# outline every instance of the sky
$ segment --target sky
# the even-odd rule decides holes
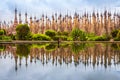
[[[117,10],[115,11],[120,11],[120,0],[0,0],[0,21],[9,20],[7,21],[12,20],[14,20],[14,10],[16,6],[17,8],[19,10],[17,11],[22,13],[22,17],[24,17],[25,12],[27,12],[29,16],[36,16],[37,18],[41,18],[40,17],[43,13],[48,15],[49,16],[55,13],[55,12],[64,14],[68,12],[70,14],[74,13],[75,11],[82,14],[84,11],[91,12],[94,10],[99,11],[99,12],[104,10],[106,8],[109,10],[113,11]]]

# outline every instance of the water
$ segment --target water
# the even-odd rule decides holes
[[[107,44],[101,43],[62,43],[59,45],[57,45],[57,43],[42,43],[38,44],[0,44],[0,80],[120,80],[120,43],[105,43]]]

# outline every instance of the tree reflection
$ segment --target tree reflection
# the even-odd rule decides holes
[[[85,43],[72,43],[71,46],[72,51],[77,54],[78,53],[83,50],[85,49],[86,45]]]
[[[28,56],[30,52],[30,45],[26,44],[18,44],[17,47],[16,54],[20,57],[28,57]]]
[[[5,51],[1,51],[0,54],[1,57],[8,56],[6,55],[10,54],[14,57],[15,61],[15,68],[17,71],[17,64],[19,63],[20,67],[22,63],[21,63],[24,58],[25,58],[26,62],[26,66],[28,65],[27,61],[29,60],[31,63],[39,61],[41,62],[43,66],[49,63],[50,63],[54,66],[68,65],[66,66],[68,66],[72,64],[77,67],[78,66],[82,64],[87,68],[87,67],[92,66],[93,68],[93,69],[98,67],[99,66],[104,66],[105,70],[106,69],[110,66],[115,66],[120,64],[120,51],[119,46],[120,44],[111,44],[95,43],[96,44],[90,43],[75,43],[65,44],[61,44],[59,48],[57,48],[57,45],[53,43],[45,44],[45,46],[41,47],[33,45],[35,44],[30,45],[26,44],[20,44],[15,46],[11,45],[6,45],[5,47]]]

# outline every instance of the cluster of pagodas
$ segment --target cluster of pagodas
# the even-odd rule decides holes
[[[105,10],[103,13],[99,13],[94,11],[90,14],[86,12],[82,15],[81,15],[76,12],[75,11],[74,15],[69,15],[68,13],[65,15],[60,14],[62,13],[58,14],[56,13],[51,16],[52,17],[48,17],[48,16],[43,14],[41,18],[40,19],[36,19],[36,17],[33,18],[33,17],[28,18],[28,16],[26,12],[25,14],[25,18],[24,23],[29,25],[30,27],[30,31],[35,34],[39,33],[43,33],[47,30],[51,29],[52,30],[63,32],[66,31],[71,32],[73,28],[78,28],[85,31],[89,33],[95,33],[96,35],[109,34],[112,30],[117,29],[119,28],[120,24],[120,15],[117,13],[116,12],[112,13],[109,11]],[[12,34],[16,34],[16,30],[15,32],[16,27],[18,24],[22,24],[23,22],[21,18],[21,13],[17,14],[17,9],[15,9],[15,11],[14,22],[11,24],[10,25],[5,23],[4,21],[4,23],[0,23],[0,28],[1,28],[5,29],[8,35]],[[19,14],[19,18],[18,16]]]

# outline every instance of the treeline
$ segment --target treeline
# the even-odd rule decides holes
[[[108,41],[112,40],[119,41],[120,39],[120,30],[118,29],[112,31],[111,34],[107,35],[108,34],[104,34],[100,36],[97,36],[97,35],[93,33],[89,33],[79,29],[80,28],[75,28],[70,32],[65,31],[63,32],[57,31],[57,32],[53,30],[46,30],[44,34],[39,33],[35,34],[34,35],[31,31],[30,33],[30,27],[26,24],[19,24],[16,28],[16,35],[6,35],[5,32],[6,34],[5,30],[1,29],[3,30],[0,30],[0,40],[32,40],[47,41],[59,41],[57,40],[66,41]]]

